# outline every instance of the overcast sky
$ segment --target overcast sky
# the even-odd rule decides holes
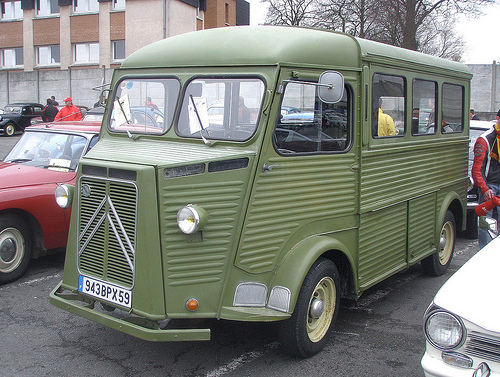
[[[455,28],[459,34],[462,34],[467,45],[466,51],[462,59],[462,63],[479,64],[491,64],[494,60],[500,64],[500,6],[489,6],[483,10],[485,14],[479,18],[467,20],[464,16]],[[250,25],[258,25],[263,23],[267,10],[267,4],[263,4],[260,0],[247,0],[250,4]]]

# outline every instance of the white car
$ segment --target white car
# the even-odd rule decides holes
[[[493,240],[462,266],[439,290],[424,317],[424,330],[426,338],[426,350],[421,362],[426,377],[462,377],[487,377],[500,376],[500,301],[499,297],[500,277],[499,271],[500,261],[500,237]]]

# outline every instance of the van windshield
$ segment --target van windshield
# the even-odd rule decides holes
[[[250,139],[255,132],[262,104],[265,86],[262,80],[255,78],[229,78],[202,78],[193,80],[187,86],[183,100],[177,130],[178,135],[183,137],[238,141],[244,141]]]
[[[118,86],[112,106],[110,125],[111,130],[135,133],[147,133],[160,134],[166,132],[172,123],[174,113],[180,90],[180,83],[177,79],[171,78],[165,79],[126,79],[121,81]]]

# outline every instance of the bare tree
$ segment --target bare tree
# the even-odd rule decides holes
[[[421,41],[417,38],[427,29],[430,28],[438,21],[444,19],[441,17],[453,18],[457,13],[461,13],[473,16],[480,14],[480,6],[487,4],[492,4],[496,0],[378,0],[384,12],[378,14],[384,30],[384,35],[381,41],[414,50],[421,50],[420,45]],[[448,28],[450,33],[452,29]]]
[[[370,39],[375,39],[380,32],[380,23],[377,17],[378,0],[318,0],[316,4],[316,12],[318,23],[322,28],[345,32],[358,37]]]
[[[456,61],[460,61],[461,57],[465,50],[466,45],[462,38],[457,36],[452,28],[456,22],[455,17],[447,17],[441,16],[434,18],[432,24],[425,28],[421,28],[418,36],[417,37],[420,42],[420,51],[432,55]]]
[[[481,6],[495,3],[497,0],[261,0],[270,4],[266,24],[302,26],[312,26],[345,32],[356,36],[386,43],[409,49],[423,51],[435,55],[456,59],[462,54],[464,47],[463,41],[457,37],[453,30],[456,14],[464,14],[473,17],[481,13]]]
[[[297,26],[311,26],[315,22],[314,11],[314,5],[316,0],[262,0],[269,4],[268,12],[266,17],[265,24]]]

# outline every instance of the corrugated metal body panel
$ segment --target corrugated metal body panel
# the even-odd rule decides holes
[[[156,166],[169,165],[177,165],[195,163],[199,161],[206,161],[219,159],[223,160],[231,156],[235,158],[245,155],[255,155],[254,151],[237,147],[227,146],[222,148],[214,147],[209,147],[201,143],[180,142],[158,139],[149,139],[146,137],[133,140],[125,136],[123,137],[105,137],[100,139],[98,144],[87,153],[85,158],[107,161],[112,155],[114,160],[136,164],[150,165],[153,161]]]
[[[159,178],[160,186],[160,211],[162,255],[167,309],[170,314],[175,313],[185,313],[184,300],[194,296],[203,306],[204,313],[217,311],[228,267],[233,261],[238,230],[244,214],[243,204],[246,198],[252,163],[250,162],[249,167],[227,171],[207,172],[203,175],[197,175],[174,178]],[[182,234],[177,225],[177,211],[188,204],[197,204],[205,210],[208,216],[207,222],[202,231],[191,235]]]
[[[361,213],[396,203],[409,198],[438,190],[446,185],[459,183],[455,178],[461,175],[463,183],[467,178],[467,165],[463,161],[467,161],[468,151],[466,143],[461,142],[456,144],[437,144],[423,148],[400,148],[395,150],[368,152],[362,153],[361,196]]]
[[[437,214],[440,207],[438,193],[440,189],[462,184],[464,192],[467,175],[467,167],[465,163],[468,153],[467,146],[463,141],[453,144],[428,146],[424,148],[411,147],[364,152],[362,156],[361,171],[361,214],[359,236],[359,284],[361,289],[365,289],[400,269],[404,268],[407,262],[417,258],[434,248],[434,232]],[[461,174],[462,178],[457,179]]]
[[[409,201],[408,240],[408,259],[410,263],[435,247],[434,240],[434,231],[436,228],[436,192],[428,195]]]
[[[166,278],[169,286],[177,286],[217,282],[221,280],[225,261],[230,251],[241,206],[241,200],[245,193],[246,183],[242,181],[231,181],[227,180],[222,186],[220,182],[206,183],[195,183],[191,185],[165,185],[162,194],[162,204],[164,220],[166,227],[162,239],[163,248],[165,252],[166,268]],[[209,220],[203,232],[203,240],[197,235],[187,236],[179,231],[176,219],[177,211],[188,203],[198,204],[209,213]],[[186,239],[190,242],[189,247],[186,247]],[[203,182],[199,178],[196,182]]]
[[[359,284],[361,288],[365,288],[400,269],[406,265],[406,232],[407,204],[405,202],[380,210],[361,215],[360,220],[359,243]]]
[[[254,187],[235,265],[244,270],[255,274],[272,270],[281,252],[286,252],[288,247],[312,235],[342,229],[343,224],[337,224],[332,220],[338,216],[355,213],[356,203],[356,175],[351,168],[355,157],[350,153],[327,156],[273,158],[268,161],[268,165],[278,165],[271,170],[259,173]],[[317,227],[299,232],[300,229],[315,222],[321,223]],[[296,240],[287,245],[293,235]]]

